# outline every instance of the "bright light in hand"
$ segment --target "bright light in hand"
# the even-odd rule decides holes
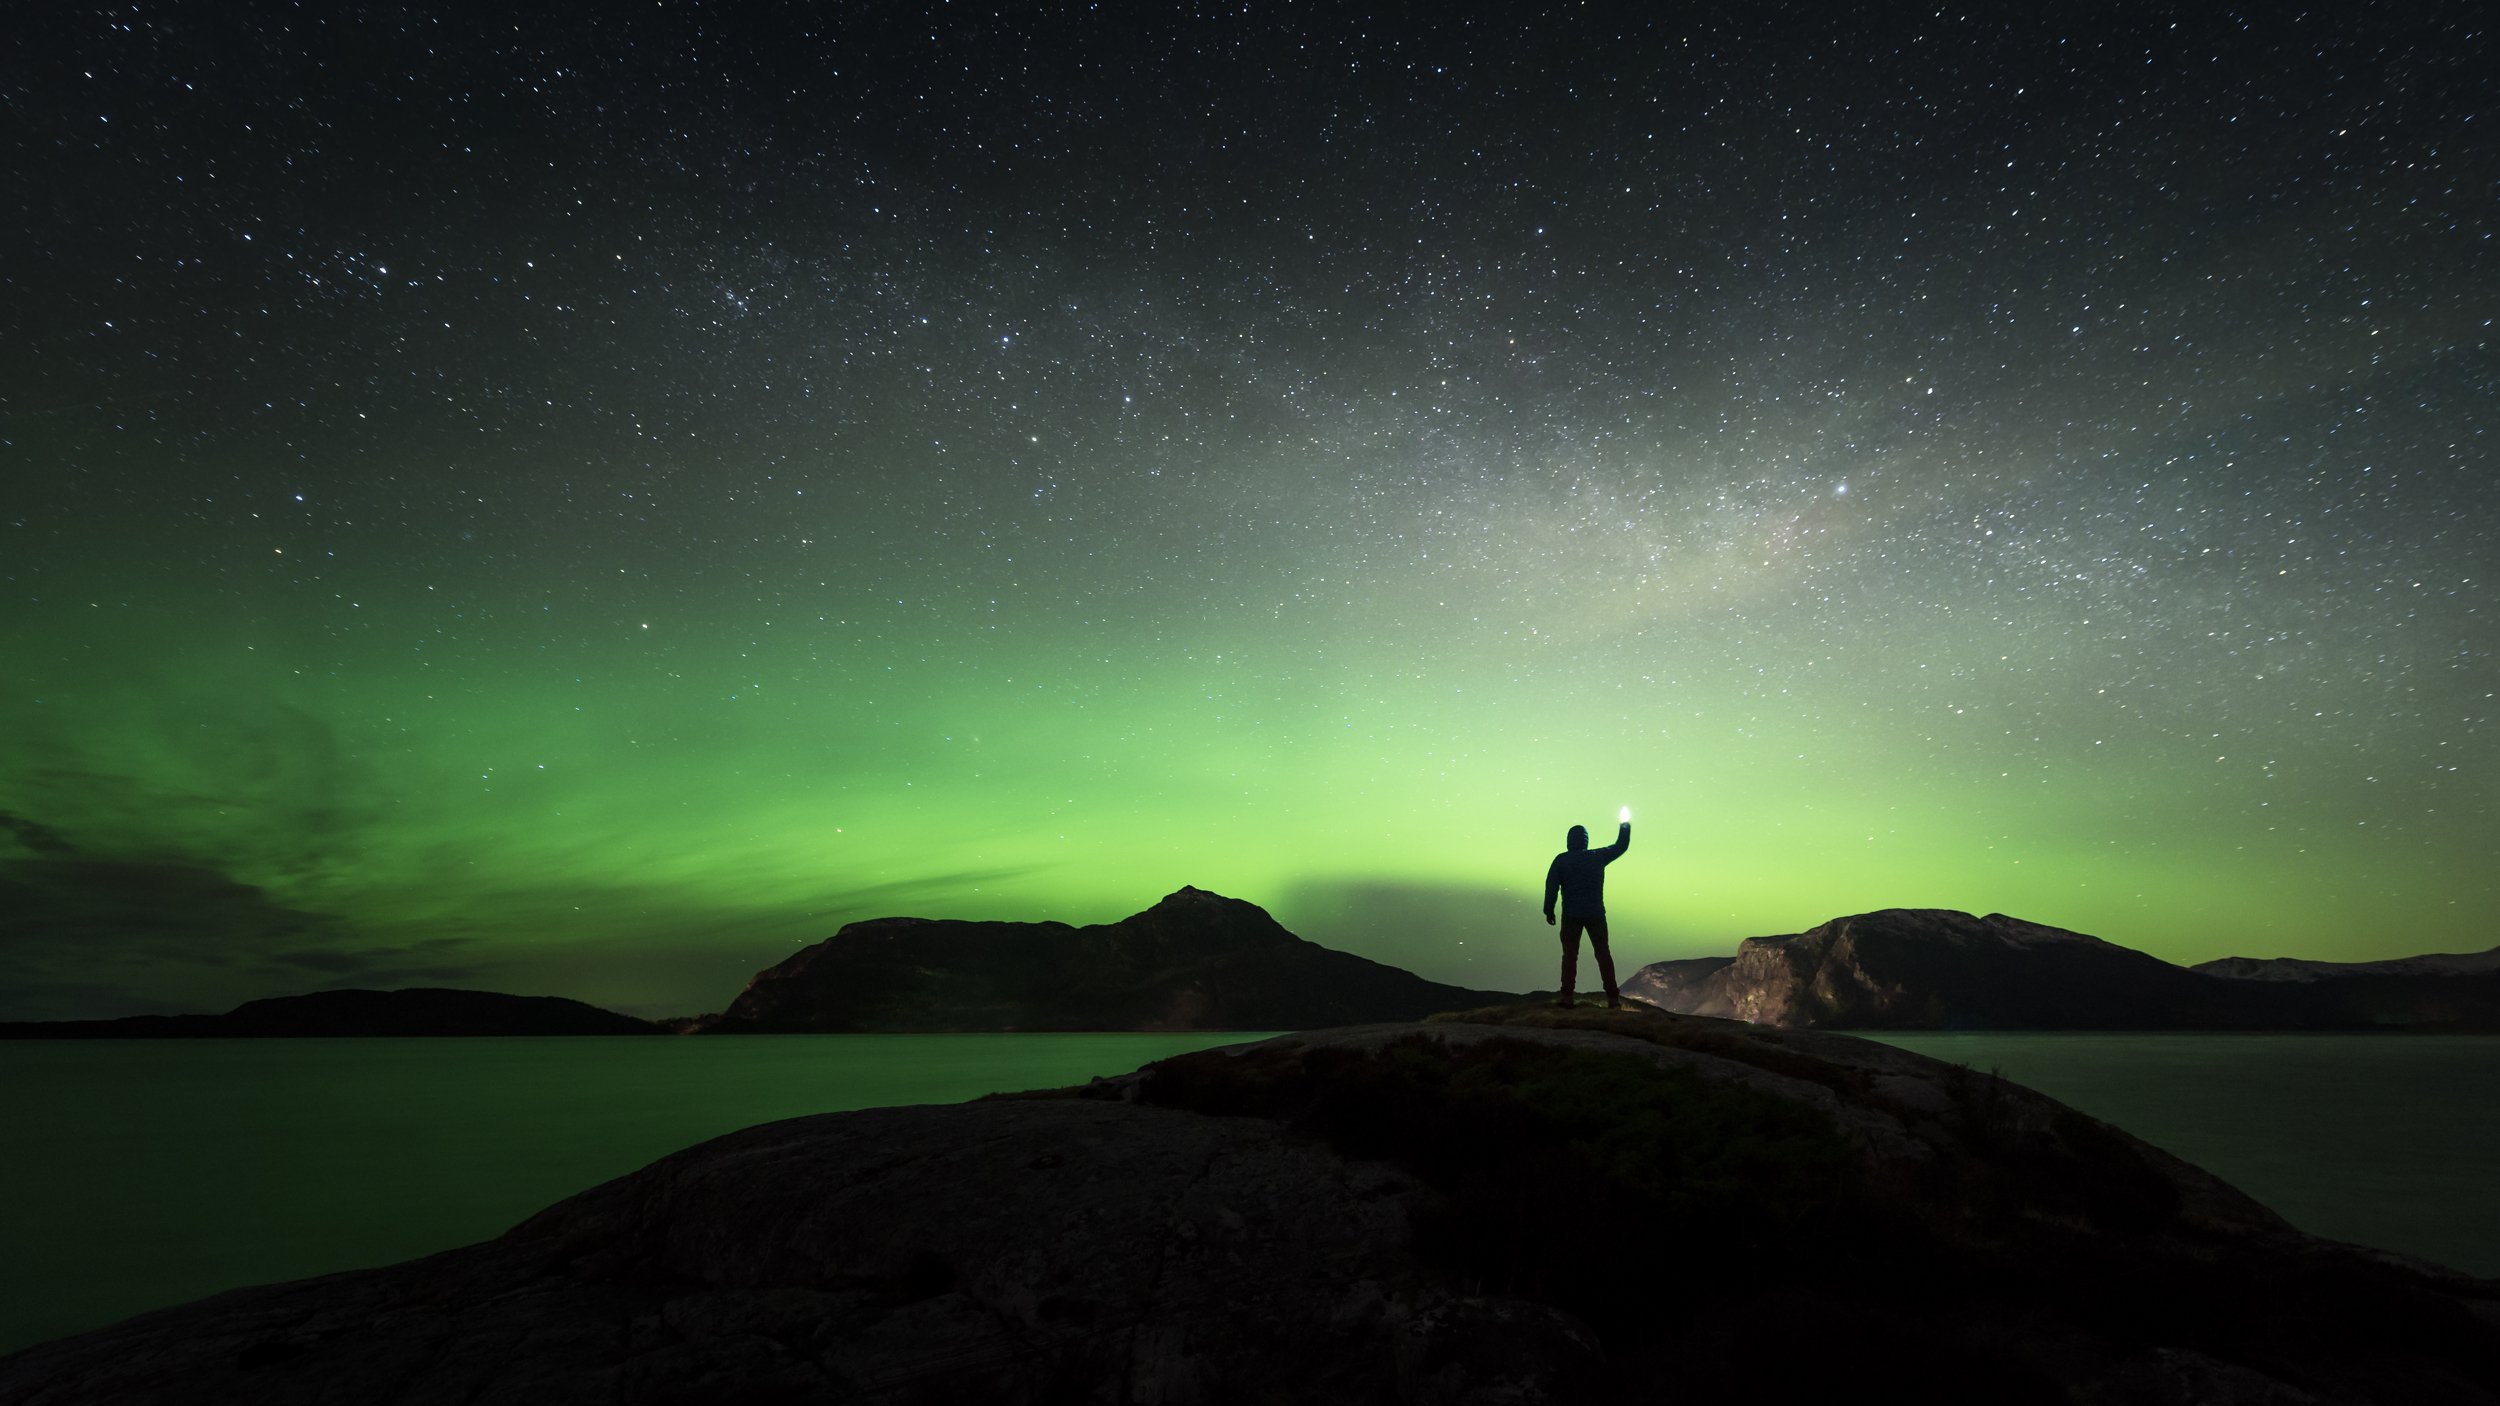
[[[1619,822],[1628,823],[1630,816],[1630,808],[1627,806],[1621,808],[1619,815]]]

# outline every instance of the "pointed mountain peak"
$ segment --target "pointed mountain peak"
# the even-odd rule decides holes
[[[1166,895],[1146,911],[1150,912],[1172,908],[1188,908],[1224,905],[1257,906],[1187,884]]]

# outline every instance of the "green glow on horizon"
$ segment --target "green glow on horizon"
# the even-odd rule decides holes
[[[1453,982],[1517,989],[1551,982],[1536,884],[1565,827],[1633,804],[1636,842],[1609,885],[1622,964],[1729,950],[1737,939],[1888,905],[1995,910],[2091,932],[2183,963],[2234,953],[2367,957],[2481,944],[2438,833],[2330,833],[2323,817],[2353,802],[2333,768],[2239,767],[2180,738],[2173,721],[2085,700],[2061,710],[2067,731],[2014,740],[2000,723],[2009,691],[2060,686],[2059,652],[2022,639],[1892,637],[1756,665],[1673,597],[1631,591],[1570,639],[1480,623],[1508,605],[1485,579],[1428,586],[1477,622],[1430,621],[1388,659],[1363,641],[1401,636],[1375,616],[1416,607],[1413,592],[1288,619],[1241,610],[1176,631],[1149,620],[916,634],[868,611],[720,610],[534,622],[524,605],[465,647],[418,630],[422,589],[325,599],[291,626],[173,573],[129,605],[54,599],[9,646],[50,666],[45,689],[7,703],[13,811],[53,829],[80,855],[198,860],[323,923],[321,942],[376,956],[375,975],[447,962],[481,985],[564,994],[650,1012],[719,1007],[751,971],[853,919],[890,914],[1109,921],[1186,882],[1259,902],[1303,935]],[[174,963],[150,977],[162,1002],[206,1004],[285,988],[286,966]],[[1985,655],[1960,711],[1914,708],[1921,657],[1958,666]],[[1698,663],[1669,674],[1659,636],[1682,636]]]

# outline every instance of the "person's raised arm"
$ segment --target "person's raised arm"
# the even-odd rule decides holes
[[[1600,851],[1608,864],[1628,850],[1631,834],[1631,824],[1627,818],[1619,823],[1618,838],[1613,844]]]
[[[1550,864],[1544,887],[1543,904],[1543,914],[1549,925],[1555,924],[1556,902],[1560,881],[1561,856],[1558,855]]]

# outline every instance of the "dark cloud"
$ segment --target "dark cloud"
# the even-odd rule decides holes
[[[60,832],[50,827],[6,811],[0,811],[0,831],[12,836],[20,846],[31,853],[49,855],[70,854],[75,849]]]
[[[639,1009],[674,1012],[721,1007],[757,970],[859,918],[960,909],[970,892],[1027,876],[1031,868],[962,869],[818,892],[733,914],[663,887],[477,885],[459,844],[443,847],[444,886],[399,918],[375,917],[375,894],[358,898],[366,923],[296,905],[277,896],[334,872],[370,840],[374,805],[369,777],[344,757],[332,729],[297,709],[254,715],[185,714],[180,727],[142,702],[126,733],[122,768],[58,732],[9,738],[0,761],[0,792],[14,803],[0,821],[0,1020],[101,1017],[151,1011],[224,1009],[243,1000],[330,985],[454,984],[549,992]]]
[[[276,903],[258,886],[241,883],[214,866],[185,861],[99,858],[69,853],[0,862],[0,950],[21,961],[77,960],[102,948],[148,947],[157,958],[215,965],[229,964],[239,952],[333,935],[333,920]]]
[[[397,982],[418,979],[456,982],[471,979],[485,968],[479,962],[451,960],[474,946],[475,939],[454,937],[433,939],[406,944],[343,948],[306,948],[270,954],[270,962],[336,977],[338,984]]]
[[[0,1019],[87,1018],[170,1010],[221,1010],[246,999],[301,990],[308,971],[342,983],[394,984],[472,979],[485,968],[460,959],[466,938],[377,946],[337,916],[292,907],[213,864],[185,859],[95,857],[77,852],[49,826],[13,815],[10,833],[47,842],[27,857],[0,861],[0,967],[9,978],[0,990]]]
[[[306,908],[279,896],[338,872],[366,848],[377,807],[372,780],[321,718],[284,702],[238,707],[168,679],[165,686],[114,691],[80,711],[15,728],[0,749],[0,967],[0,1019],[107,1017],[143,1011],[224,1009],[243,1000],[303,990],[309,973],[335,982],[379,985],[469,980],[486,969],[460,950],[467,938],[393,943],[336,914]]]
[[[243,707],[167,679],[162,686],[98,702],[74,717],[27,724],[0,742],[0,794],[11,806],[0,826],[32,853],[163,856],[282,880],[328,872],[362,852],[383,802],[369,770],[350,756],[332,726],[302,708],[272,701]]]

